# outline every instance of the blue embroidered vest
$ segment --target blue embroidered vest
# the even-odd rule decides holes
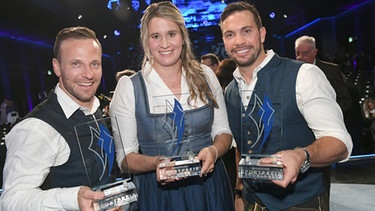
[[[243,108],[237,82],[235,79],[228,85],[225,95],[230,127],[237,143],[238,148],[242,154],[272,154],[281,150],[292,149],[309,145],[315,140],[314,134],[308,126],[297,106],[295,89],[297,75],[302,63],[286,58],[282,58],[275,54],[268,64],[257,73],[258,79],[246,110]],[[320,195],[323,191],[322,169],[318,168],[311,168],[305,173],[299,175],[298,180],[294,185],[290,185],[285,189],[268,182],[264,182],[252,180],[244,180],[244,186],[248,188],[255,193],[258,198],[266,205],[269,210],[281,210],[304,202],[315,196]]]

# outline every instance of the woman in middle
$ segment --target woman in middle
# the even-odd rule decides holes
[[[220,158],[224,154],[231,148],[232,137],[228,122],[222,89],[213,71],[208,67],[195,60],[192,50],[187,29],[180,11],[170,2],[164,1],[151,4],[146,10],[141,20],[141,33],[140,37],[144,51],[144,57],[141,71],[130,77],[122,77],[118,83],[110,107],[117,158],[123,171],[129,171],[135,174],[134,181],[139,195],[138,202],[139,210],[195,210],[207,211],[212,210],[234,210],[232,191],[224,165]],[[158,167],[162,157],[180,157],[191,153],[200,161],[201,167],[200,175],[174,179],[161,179]]]

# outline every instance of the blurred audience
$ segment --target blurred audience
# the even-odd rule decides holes
[[[366,98],[363,104],[363,109],[365,120],[365,122],[368,128],[370,136],[370,140],[368,144],[368,149],[369,147],[371,152],[375,152],[375,99],[372,97],[368,97],[370,98]]]
[[[201,56],[201,63],[207,65],[209,67],[216,73],[216,72],[218,69],[218,68],[220,61],[217,55],[212,53],[207,53],[209,54],[205,54]]]
[[[225,89],[225,88],[233,79],[233,73],[236,68],[237,68],[236,64],[232,59],[228,58],[226,58],[220,62],[216,73],[215,73],[224,91]]]
[[[356,155],[361,154],[361,136],[363,125],[363,121],[361,108],[360,101],[360,93],[358,87],[350,83],[347,83],[348,89],[352,100],[351,105],[344,115],[344,122],[348,131],[352,138],[353,146],[352,155]]]
[[[0,125],[7,124],[5,123],[10,123],[14,124],[18,119],[19,118],[18,114],[17,107],[13,101],[9,99],[5,98],[1,104],[0,107],[1,117],[0,121]],[[16,116],[16,118],[11,118],[13,117],[12,115]],[[10,116],[8,115],[11,113],[12,113]]]

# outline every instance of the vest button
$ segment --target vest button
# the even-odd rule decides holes
[[[252,142],[251,140],[247,140],[249,141],[247,142],[249,145],[253,143]]]
[[[249,150],[248,153],[251,154],[253,153],[253,150]]]
[[[245,117],[245,113],[241,113],[243,114],[240,116]]]

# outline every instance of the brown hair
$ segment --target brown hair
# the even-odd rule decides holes
[[[60,50],[61,44],[64,40],[71,39],[93,39],[99,45],[101,50],[101,44],[97,38],[95,32],[90,29],[86,27],[76,26],[78,27],[71,27],[62,29],[57,35],[55,40],[54,47],[54,57],[58,60],[60,60]]]
[[[255,22],[258,28],[259,29],[263,27],[262,21],[258,12],[256,8],[252,5],[248,3],[240,1],[241,2],[237,2],[229,4],[228,5],[223,11],[220,18],[220,25],[224,22],[227,17],[236,12],[247,11],[251,12],[253,16]]]
[[[210,59],[211,61],[211,65],[217,64],[218,66],[220,62],[220,61],[217,55],[213,53],[208,53],[206,54],[205,54],[201,56],[201,60]]]
[[[233,73],[237,67],[237,66],[234,60],[230,58],[226,58],[220,62],[218,67],[218,71],[216,74],[220,83],[223,88],[223,89],[232,81],[233,77]]]

